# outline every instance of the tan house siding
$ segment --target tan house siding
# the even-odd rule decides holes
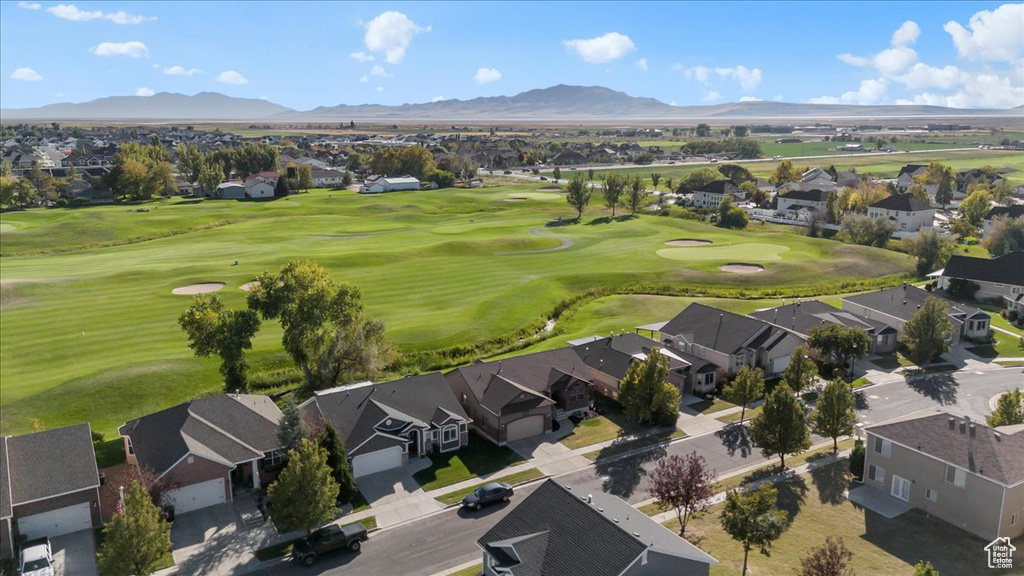
[[[542,406],[526,411],[518,411],[509,415],[505,415],[500,418],[500,429],[490,431],[490,433],[495,435],[496,443],[503,446],[507,441],[507,425],[515,421],[531,416],[540,415],[544,415],[544,434],[552,432],[552,426],[554,406]]]
[[[224,478],[225,494],[226,501],[231,501],[231,491],[230,468],[223,464],[190,454],[172,467],[161,479],[169,489],[192,485],[218,478]]]
[[[999,531],[999,536],[1008,537],[1014,539],[1024,536],[1024,483],[1022,483],[1007,489],[1005,499],[1003,506],[1003,516]],[[1016,524],[1011,524],[1014,514],[1018,515]]]

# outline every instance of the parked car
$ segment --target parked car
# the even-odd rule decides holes
[[[18,573],[22,576],[54,576],[54,572],[52,554],[50,543],[46,537],[28,541],[23,544],[21,548]]]
[[[462,506],[466,508],[471,508],[475,510],[480,510],[483,506],[495,503],[501,501],[508,501],[514,492],[513,487],[509,484],[502,482],[493,482],[484,485],[465,497],[462,502]]]
[[[321,554],[345,548],[357,553],[361,547],[361,543],[368,539],[367,531],[364,525],[358,521],[344,526],[332,525],[321,528],[312,534],[299,540],[293,545],[292,558],[299,561],[308,566],[314,564]]]
[[[539,180],[545,181],[549,179],[545,176],[540,176]]]

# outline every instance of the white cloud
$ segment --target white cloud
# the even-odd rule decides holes
[[[431,100],[431,102],[437,102],[444,101],[446,98],[444,96],[438,95],[439,96],[434,96]]]
[[[135,96],[148,97],[155,95],[155,91],[147,87],[141,87],[135,91]]]
[[[368,75],[364,75],[360,77],[359,82],[364,83],[368,83],[369,81],[369,77]]]
[[[153,63],[151,66],[152,68],[157,69],[161,68],[161,65],[158,63]]]
[[[734,68],[716,68],[715,71],[722,79],[733,78],[738,81],[744,91],[751,91],[757,88],[762,82],[762,71],[756,68],[752,69],[748,69],[741,65]]]
[[[383,67],[379,65],[374,65],[371,70],[370,75],[377,77],[386,78],[390,76]]]
[[[216,79],[217,82],[236,85],[240,85],[248,83],[248,80],[243,75],[236,71],[228,70],[229,71],[224,71],[219,74]]]
[[[883,74],[888,76],[900,73],[917,60],[917,54],[913,49],[902,46],[898,46],[882,51],[874,56],[872,62],[875,68]]]
[[[29,10],[33,10],[33,11],[41,9],[41,4],[37,3],[32,3],[23,1],[19,1],[17,5],[21,8]]]
[[[58,92],[53,95],[58,98],[64,97],[64,93],[60,92]]]
[[[418,33],[430,31],[430,27],[420,27],[411,20],[403,13],[395,11],[387,11],[377,16],[366,25],[366,31],[364,37],[364,43],[371,52],[384,53],[386,62],[396,64],[402,61],[413,37]]]
[[[913,21],[907,20],[892,34],[891,42],[893,46],[905,46],[909,44],[913,44],[921,34],[921,28]]]
[[[757,97],[751,96],[743,96],[738,100],[741,102],[753,102],[762,101],[762,99]]]
[[[646,72],[648,69],[648,62],[647,58],[640,58],[640,59],[636,61],[636,64],[639,69]]]
[[[502,76],[499,70],[492,68],[479,68],[475,75],[474,79],[477,84],[484,84],[500,80]]]
[[[72,4],[61,4],[46,9],[48,12],[61,19],[80,22],[101,19],[107,20],[119,25],[137,25],[142,23],[156,20],[156,17],[151,17],[135,15],[122,11],[107,13],[98,10],[92,11],[85,11],[78,8]]]
[[[808,103],[813,104],[839,104],[840,102],[839,98],[832,96],[822,96],[808,99]]]
[[[354,52],[350,54],[350,58],[359,62],[370,62],[375,60],[375,57],[371,54],[360,51],[358,52]]]
[[[383,92],[384,90],[383,86],[377,86],[376,89],[377,92]]]
[[[882,101],[887,93],[888,85],[888,81],[882,77],[877,79],[868,79],[862,81],[857,91],[850,91],[843,93],[840,97],[828,96],[823,96],[809,99],[808,102],[814,104],[852,104],[865,105],[876,104]]]
[[[896,101],[897,104],[922,104],[944,106],[956,108],[985,108],[1006,109],[1024,104],[1024,87],[1014,86],[1008,77],[984,73],[979,75],[962,74],[962,82],[960,90],[951,95],[943,95],[926,92],[916,95],[911,99],[901,99]]]
[[[181,66],[176,65],[166,68],[164,68],[163,72],[165,75],[180,76],[193,76],[197,74],[202,74],[203,71],[195,68],[185,69]]]
[[[105,57],[112,56],[124,56],[132,58],[136,58],[149,57],[148,49],[144,43],[137,41],[131,41],[120,43],[102,42],[89,50],[97,56]]]
[[[678,105],[677,104],[675,100],[672,100],[669,104],[669,105],[674,107]]]
[[[702,102],[712,102],[717,101],[722,99],[722,95],[717,92],[713,91],[709,91],[703,95],[701,99]]]
[[[583,60],[590,63],[607,63],[623,57],[636,49],[635,43],[627,36],[616,32],[610,32],[601,36],[589,39],[577,39],[563,41],[563,45],[576,51]]]
[[[688,79],[694,79],[699,82],[707,84],[709,78],[712,71],[710,68],[702,66],[698,66],[687,68],[682,65],[677,63],[672,66],[673,71],[681,72]]]
[[[933,67],[922,63],[917,63],[903,74],[895,78],[910,90],[917,90],[931,88],[937,88],[943,90],[951,90],[957,87],[962,80],[962,73],[957,67],[950,65],[940,68]]]
[[[29,82],[41,81],[43,77],[33,69],[28,67],[23,67],[15,70],[10,76],[11,79]]]
[[[841,61],[847,64],[855,66],[862,67],[866,66],[871,63],[871,59],[867,58],[854,56],[848,53],[843,53],[836,56]]]
[[[1005,4],[992,11],[985,10],[973,14],[968,24],[969,30],[956,21],[949,21],[943,28],[951,37],[960,57],[973,60],[1002,61],[1012,62],[1021,59],[1024,54],[1024,42],[1022,42],[1022,23],[1024,23],[1024,4]]]

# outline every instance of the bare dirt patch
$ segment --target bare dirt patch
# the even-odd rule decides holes
[[[178,295],[195,295],[215,292],[220,290],[226,285],[222,282],[208,282],[206,283],[199,283],[176,288],[172,290],[172,293]]]
[[[712,242],[707,240],[693,239],[677,239],[665,242],[666,245],[676,247],[685,247],[704,246],[712,244]]]
[[[730,263],[719,267],[723,271],[740,274],[751,274],[761,272],[765,269],[763,266],[754,264],[736,263]]]
[[[247,282],[238,287],[238,289],[247,292],[251,291],[253,288],[259,284],[259,282],[254,280],[254,281]]]

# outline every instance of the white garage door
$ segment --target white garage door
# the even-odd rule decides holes
[[[168,491],[163,496],[164,504],[175,506],[175,513],[180,514],[226,502],[225,494],[224,477],[212,480]]]
[[[507,425],[506,443],[543,434],[544,432],[544,415],[528,416],[512,422]]]
[[[353,477],[359,477],[394,468],[402,466],[403,463],[401,447],[393,447],[353,457],[352,463]]]
[[[784,357],[777,358],[772,362],[773,368],[773,373],[777,374],[783,372],[788,365],[790,360],[789,355]]]
[[[92,521],[89,502],[71,506],[35,515],[19,518],[17,522],[19,533],[30,539],[42,537],[55,537],[73,532],[92,528]]]

